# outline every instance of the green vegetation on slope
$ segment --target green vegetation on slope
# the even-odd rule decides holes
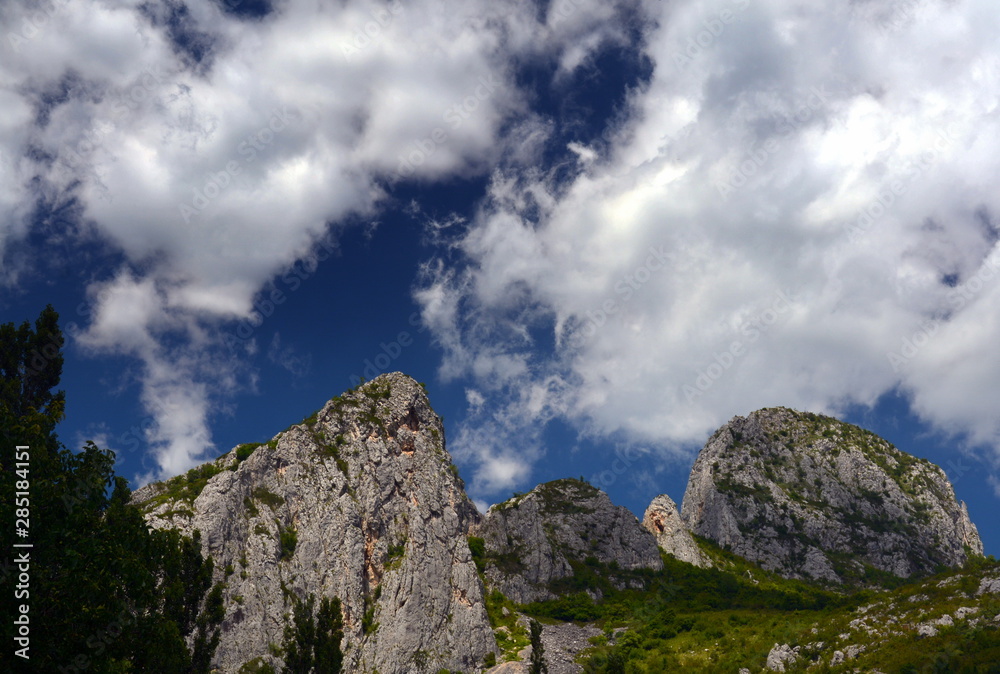
[[[604,629],[579,659],[587,673],[654,674],[669,671],[737,672],[745,666],[755,673],[764,669],[770,651],[777,643],[799,649],[796,661],[786,664],[786,671],[834,673],[859,671],[906,672],[1000,672],[1000,610],[1000,599],[993,595],[974,598],[982,577],[1000,577],[1000,565],[990,558],[973,560],[965,569],[910,582],[890,590],[864,590],[841,594],[803,582],[784,579],[699,539],[701,547],[714,561],[716,569],[701,569],[664,555],[664,570],[623,572],[589,560],[574,569],[575,575],[550,588],[563,593],[559,599],[520,606],[522,612],[545,621],[592,622]],[[952,626],[938,627],[934,636],[920,636],[919,625],[966,612],[981,620],[973,626],[968,619],[954,620]],[[621,580],[628,577],[647,589],[616,591],[609,579]],[[595,590],[603,594],[602,601],[590,598]],[[831,665],[838,650],[843,661]]]

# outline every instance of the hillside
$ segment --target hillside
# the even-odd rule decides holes
[[[443,429],[421,386],[407,376],[397,373],[383,376],[331,400],[322,409],[263,444],[241,445],[213,462],[166,482],[147,486],[133,494],[151,526],[201,531],[204,551],[215,560],[216,580],[223,580],[225,613],[215,664],[223,672],[238,672],[244,665],[281,667],[277,648],[296,602],[312,596],[338,598],[343,604],[345,671],[388,672],[452,670],[472,671],[496,648],[465,534],[468,527],[478,516],[444,447]]]
[[[865,590],[839,594],[767,572],[702,540],[698,542],[717,568],[701,569],[665,556],[665,567],[646,592],[611,595],[593,609],[602,632],[578,658],[584,672],[657,673],[675,671],[723,672],[741,674],[777,671],[834,673],[861,672],[903,673],[918,672],[1000,672],[1000,563],[982,559],[965,569],[948,571],[889,590]],[[550,618],[554,603],[530,606],[528,613]]]
[[[132,495],[151,527],[201,533],[202,552],[213,558],[222,601],[221,639],[213,661],[217,672],[281,672],[289,653],[281,646],[299,605],[313,598],[337,598],[342,602],[344,671],[387,674],[414,672],[516,674],[528,671],[530,619],[542,621],[541,641],[551,674],[692,671],[754,673],[765,671],[868,672],[953,671],[996,672],[1000,656],[1000,564],[983,556],[976,530],[940,468],[903,453],[870,433],[829,418],[777,408],[735,418],[712,435],[695,463],[680,513],[667,494],[656,497],[640,521],[582,479],[556,479],[477,514],[445,449],[443,428],[419,383],[394,372],[349,391],[263,444],[240,445],[218,459],[164,483],[151,484]]]
[[[961,566],[970,556],[982,556],[982,543],[964,505],[958,502],[944,471],[929,462],[906,454],[872,433],[829,417],[774,407],[733,419],[713,434],[693,465],[682,505],[682,517],[691,531],[787,577],[809,578],[832,583],[871,583],[882,574],[898,577],[930,574],[940,568]]]

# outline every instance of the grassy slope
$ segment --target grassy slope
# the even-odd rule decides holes
[[[522,610],[544,621],[571,620],[594,622],[605,629],[582,659],[586,672],[656,673],[681,670],[737,673],[743,666],[756,673],[764,669],[768,654],[776,643],[800,648],[799,660],[785,671],[838,672],[1000,672],[1000,623],[992,619],[1000,613],[1000,597],[993,595],[974,596],[983,577],[1000,577],[1000,563],[982,559],[959,571],[951,571],[886,590],[863,590],[840,594],[766,573],[748,562],[700,541],[721,569],[701,569],[664,555],[664,571],[628,573],[590,562],[577,565],[575,579],[561,582],[562,599],[525,605]],[[916,625],[956,613],[961,606],[978,611],[931,637],[918,636]],[[645,590],[615,591],[606,580],[611,575],[643,583]],[[830,665],[835,650],[847,651],[850,645],[864,650],[839,665]],[[595,604],[586,593],[587,588],[600,588],[607,598]],[[973,628],[968,620],[979,618],[979,624]]]

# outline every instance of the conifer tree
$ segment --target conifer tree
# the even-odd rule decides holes
[[[65,449],[54,430],[64,416],[65,394],[56,390],[62,374],[64,341],[55,310],[49,305],[32,325],[0,324],[0,520],[13,524],[16,483],[27,482],[30,523],[21,540],[30,543],[30,594],[17,602],[27,606],[30,623],[30,660],[13,659],[22,671],[155,672],[159,674],[188,674],[207,672],[215,642],[211,639],[222,616],[218,606],[199,610],[213,577],[211,560],[202,559],[199,537],[187,538],[174,531],[149,531],[140,511],[129,503],[131,493],[125,479],[114,475],[114,453],[89,442],[79,453]],[[8,556],[0,570],[0,591],[10,598],[17,577]],[[184,640],[198,625],[205,633],[204,643],[194,660]],[[2,632],[6,644],[16,643],[13,620],[4,620]],[[26,462],[15,456],[17,446],[28,447]]]
[[[537,620],[532,619],[529,624],[530,636],[531,654],[529,668],[530,674],[547,674],[548,670],[544,655],[544,648],[541,640],[542,626]]]
[[[322,598],[318,612],[315,612],[315,595],[311,593],[305,601],[296,599],[294,606],[293,624],[285,627],[283,649],[285,664],[282,674],[340,674],[342,667],[341,643],[343,635],[343,624],[341,603],[339,598]]]

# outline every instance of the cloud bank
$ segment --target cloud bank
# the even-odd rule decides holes
[[[144,428],[157,465],[147,478],[171,475],[199,462],[211,448],[210,416],[250,378],[242,357],[260,349],[293,372],[302,365],[281,344],[225,343],[228,326],[259,320],[267,282],[320,245],[330,249],[342,228],[377,217],[399,186],[489,174],[489,193],[471,218],[428,226],[442,253],[424,265],[414,296],[443,354],[441,377],[468,385],[469,413],[449,445],[475,467],[473,489],[489,495],[523,483],[543,451],[545,423],[558,418],[590,436],[660,447],[665,455],[683,455],[730,416],[777,404],[834,413],[900,390],[923,420],[973,446],[1000,448],[993,382],[1000,376],[999,204],[1000,120],[1000,18],[987,0],[863,2],[824,6],[790,0],[725,0],[652,3],[433,1],[273,2],[273,11],[241,16],[210,0],[13,2],[0,7],[0,24],[10,28],[0,46],[0,249],[3,284],[14,288],[27,268],[10,257],[48,211],[67,208],[78,216],[71,235],[101,240],[118,253],[122,264],[91,283],[79,345],[136,359],[143,403],[157,422]],[[598,133],[542,109],[542,93],[555,97],[609,45],[644,57],[652,69]],[[541,91],[523,73],[541,63],[552,72],[551,91]]]
[[[7,253],[36,227],[40,211],[68,205],[76,207],[83,232],[120,252],[123,266],[93,283],[79,343],[95,352],[122,354],[139,359],[142,401],[158,422],[146,437],[155,452],[158,478],[197,464],[212,446],[208,420],[221,399],[240,385],[240,363],[222,342],[224,324],[254,318],[257,294],[268,280],[308,253],[321,237],[378,212],[400,180],[429,181],[487,171],[501,156],[531,160],[518,145],[538,125],[512,76],[513,63],[552,60],[569,73],[602,43],[624,39],[604,3],[577,0],[559,12],[540,13],[531,3],[432,1],[273,2],[273,11],[240,15],[211,0],[153,0],[140,5],[122,0],[10,1],[0,7],[0,22],[7,32],[0,48],[0,99],[5,111],[0,127],[0,255],[5,255],[3,283],[16,286],[20,275]]]
[[[567,147],[579,167],[569,181],[553,170],[497,169],[487,200],[438,261],[427,264],[417,297],[445,355],[444,377],[471,377],[480,403],[470,407],[469,428],[451,448],[479,462],[473,484],[487,493],[511,488],[528,472],[538,452],[529,434],[526,452],[515,443],[522,433],[558,416],[588,434],[657,445],[666,455],[688,452],[731,416],[774,404],[834,414],[900,390],[923,420],[971,445],[1000,450],[995,384],[1000,378],[1000,248],[1000,198],[995,187],[1000,173],[1000,47],[995,39],[1000,19],[988,1],[806,4],[787,0],[652,3],[644,47],[655,68],[648,86],[632,92],[619,121],[597,138],[580,138]]]

